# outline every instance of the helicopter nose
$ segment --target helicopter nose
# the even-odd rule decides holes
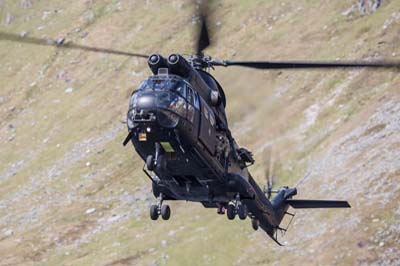
[[[153,107],[155,107],[155,99],[154,95],[148,94],[144,95],[143,95],[139,97],[138,96],[137,103],[137,107],[140,109],[149,109]]]

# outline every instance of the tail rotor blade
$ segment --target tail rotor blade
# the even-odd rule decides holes
[[[273,183],[273,176],[272,178],[273,171],[271,162],[272,160],[272,151],[271,147],[268,147],[264,152],[264,161],[263,159],[264,175],[265,177],[267,182],[263,192],[267,194],[267,198],[269,199],[271,198]]]
[[[301,185],[304,181],[306,179],[311,175],[311,171],[307,171],[305,175],[304,175],[299,179],[294,187],[296,187],[296,188]]]
[[[271,188],[275,185],[277,174],[277,172],[281,164],[280,159],[279,153],[275,151],[273,159],[271,166],[272,170],[271,171]]]

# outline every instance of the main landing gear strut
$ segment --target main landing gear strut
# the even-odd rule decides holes
[[[248,213],[246,205],[242,203],[241,199],[240,201],[240,196],[241,195],[237,194],[234,201],[230,202],[227,207],[227,216],[229,220],[233,220],[237,214],[241,220],[245,220],[248,214]]]
[[[169,205],[163,205],[163,196],[161,192],[160,197],[159,204],[157,204],[151,205],[150,210],[150,218],[153,220],[157,220],[160,214],[163,220],[167,220],[170,218],[171,212]]]

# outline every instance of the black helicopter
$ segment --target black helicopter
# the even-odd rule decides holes
[[[367,68],[400,69],[400,62],[388,61],[317,62],[295,61],[220,61],[204,55],[203,51],[210,45],[208,22],[208,8],[204,3],[199,9],[199,27],[196,54],[186,58],[179,54],[171,54],[167,59],[158,54],[148,55],[80,45],[61,39],[55,40],[30,37],[0,32],[0,40],[56,47],[62,49],[78,49],[88,51],[144,58],[148,58],[148,64],[153,74],[138,87],[131,95],[127,117],[128,134],[123,144],[131,142],[139,155],[145,162],[143,170],[150,179],[154,196],[158,199],[158,204],[150,206],[150,218],[156,220],[160,215],[165,220],[170,219],[170,207],[163,203],[167,200],[181,200],[199,202],[206,208],[216,208],[219,214],[226,214],[231,221],[237,214],[240,219],[250,218],[252,226],[256,231],[260,226],[279,246],[277,231],[287,229],[279,227],[285,215],[293,216],[288,210],[289,206],[296,208],[350,208],[348,201],[328,200],[312,200],[292,199],[298,193],[296,188],[282,187],[274,191],[270,182],[266,188],[262,189],[253,178],[247,168],[256,162],[251,152],[237,144],[229,128],[225,110],[227,100],[221,86],[208,70],[217,66],[239,66],[258,69],[300,69]],[[277,193],[271,200],[271,193]]]

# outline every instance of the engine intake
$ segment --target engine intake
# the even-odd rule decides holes
[[[189,64],[187,60],[180,55],[178,54],[171,54],[168,59],[168,64],[171,71],[171,73],[181,76],[185,78],[189,77],[191,74],[193,70],[192,66]]]
[[[154,75],[157,75],[159,67],[160,68],[169,68],[167,60],[165,58],[158,54],[153,54],[149,56],[148,63],[149,66]]]

